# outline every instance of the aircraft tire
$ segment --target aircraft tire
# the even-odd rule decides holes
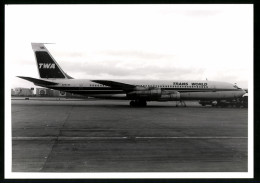
[[[146,107],[147,106],[147,102],[144,100],[135,100],[137,101],[132,100],[131,102],[130,100],[130,106],[133,107]]]
[[[146,107],[147,106],[147,102],[145,100],[142,100],[138,101],[138,106],[142,107]]]
[[[239,102],[237,105],[236,103],[236,108],[241,108],[241,104]]]
[[[136,102],[132,100],[131,102],[130,100],[130,105],[131,107],[135,107],[136,106]]]

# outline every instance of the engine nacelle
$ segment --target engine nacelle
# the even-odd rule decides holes
[[[173,93],[171,93],[163,91],[159,88],[155,88],[155,89],[142,90],[137,91],[133,91],[127,94],[127,96],[128,98],[133,100],[140,99],[157,101],[176,101],[180,100],[180,93],[176,91]]]
[[[157,88],[159,89],[140,90],[138,91],[133,91],[127,94],[127,97],[130,99],[139,99],[152,100],[156,100],[161,97],[162,93],[161,89]]]
[[[176,91],[173,93],[168,93],[162,94],[159,100],[160,101],[179,101],[180,99],[180,93]]]

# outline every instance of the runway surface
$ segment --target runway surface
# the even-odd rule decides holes
[[[188,107],[175,107],[175,102],[149,102],[147,108],[131,108],[128,101],[94,100],[84,101],[80,100],[52,99],[46,100],[28,100],[12,100],[12,172],[19,172],[247,172],[247,138],[248,110],[244,108],[222,108],[202,107],[195,102],[187,102]]]

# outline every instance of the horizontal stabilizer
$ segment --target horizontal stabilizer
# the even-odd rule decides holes
[[[17,76],[18,77],[22,79],[28,80],[28,81],[32,82],[37,85],[56,85],[59,84],[51,81],[48,81],[40,79],[32,78],[31,77]]]
[[[92,80],[92,82],[98,83],[104,85],[109,86],[116,89],[128,90],[132,90],[137,86],[133,85],[132,85],[124,83],[117,82],[113,81],[105,80]]]

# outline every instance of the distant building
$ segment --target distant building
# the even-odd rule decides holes
[[[71,97],[72,95],[73,94],[62,91],[55,90],[51,89],[43,88],[36,88],[36,96],[40,96],[44,97],[42,96],[55,97]]]
[[[51,96],[55,97],[59,97],[60,95],[60,91],[56,90],[51,90]]]
[[[56,97],[65,97],[69,96],[69,93],[62,91],[55,90],[51,90],[50,93],[51,96]]]
[[[36,96],[50,96],[50,92],[51,94],[50,89],[44,88],[36,88]]]
[[[15,94],[15,93],[14,89],[11,89],[11,96],[14,96]]]
[[[11,90],[11,95],[16,96],[33,96],[33,90],[32,90],[29,88],[16,88],[13,90]]]

